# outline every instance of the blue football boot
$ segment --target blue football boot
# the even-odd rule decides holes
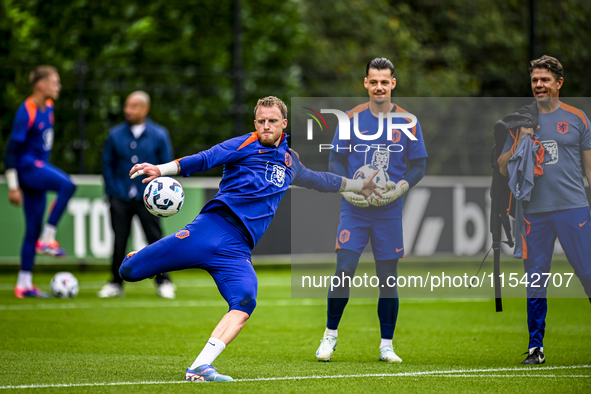
[[[214,367],[208,364],[205,364],[200,366],[193,370],[188,367],[185,376],[185,380],[196,382],[202,381],[215,382],[220,382],[233,381],[232,377],[225,375],[219,374]]]

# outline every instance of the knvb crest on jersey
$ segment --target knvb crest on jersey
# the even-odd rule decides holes
[[[283,186],[285,182],[286,173],[286,168],[282,166],[278,165],[274,165],[267,162],[266,166],[265,179],[269,182],[279,187]]]
[[[381,169],[387,172],[389,167],[389,162],[390,156],[389,152],[385,151],[376,150],[371,157],[371,162],[369,163],[367,159],[368,153],[366,152],[365,164],[371,164],[373,166],[379,169]]]
[[[558,161],[559,158],[558,153],[558,145],[556,141],[552,140],[547,140],[549,141],[542,141],[542,144],[547,153],[550,155],[551,159],[545,163],[545,165],[554,164]]]
[[[44,130],[42,136],[44,143],[43,147],[45,151],[49,151],[52,149],[54,138],[54,130],[53,128],[49,128]]]

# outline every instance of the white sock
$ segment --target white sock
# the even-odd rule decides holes
[[[388,347],[392,347],[392,339],[386,339],[382,338],[381,341],[380,346],[380,350],[385,347],[390,346]]]
[[[529,349],[529,354],[531,354],[536,347],[533,347]],[[540,347],[540,350],[543,354],[543,347]]]
[[[40,238],[42,242],[46,242],[55,241],[56,230],[55,226],[49,224],[45,224],[43,232]]]
[[[332,336],[336,338],[338,337],[338,331],[339,330],[335,329],[334,330],[326,328],[324,335],[328,335]]]
[[[210,337],[207,343],[190,368],[193,370],[202,365],[207,364],[211,365],[214,361],[221,353],[226,347],[225,343],[218,339],[213,337]]]
[[[17,285],[20,288],[28,289],[32,288],[32,272],[30,271],[26,271],[20,270],[18,274]]]

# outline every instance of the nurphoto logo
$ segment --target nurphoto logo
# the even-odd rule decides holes
[[[358,112],[353,113],[353,130],[354,134],[359,140],[366,141],[375,141],[381,138],[384,132],[384,119],[386,119],[386,136],[388,141],[398,141],[400,132],[404,133],[410,141],[417,141],[411,130],[417,123],[417,119],[415,115],[405,112],[392,112],[385,114],[380,112],[378,116],[378,130],[374,134],[370,134],[366,131],[360,131],[359,127]],[[350,118],[347,113],[336,109],[320,109],[320,112],[308,107],[302,107],[308,112],[303,112],[311,117],[307,122],[307,140],[313,140],[313,136],[314,120],[319,127],[321,131],[328,130],[327,122],[321,114],[332,114],[336,116],[338,120],[338,140],[351,140],[351,135]],[[352,149],[357,152],[365,152],[371,149],[384,150],[391,152],[400,152],[404,149],[402,145],[394,144],[387,145],[383,144],[376,144],[372,145],[362,144],[358,144],[350,147],[346,150]],[[319,144],[319,153],[324,149],[329,150],[334,149],[333,144]],[[407,123],[399,123],[401,118],[410,121]]]

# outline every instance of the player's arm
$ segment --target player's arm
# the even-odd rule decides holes
[[[380,191],[376,188],[381,188],[372,180],[378,171],[365,179],[354,180],[328,172],[313,171],[307,168],[301,163],[297,154],[292,150],[293,166],[292,168],[293,174],[292,184],[310,189],[316,190],[322,192],[358,192],[367,197],[373,193],[381,195]]]
[[[333,151],[331,149],[329,159],[329,171],[335,174],[345,177],[346,175],[346,169],[348,162],[347,155]]]
[[[249,150],[240,148],[245,141],[244,136],[228,140],[209,149],[190,156],[183,157],[164,164],[156,165],[149,163],[136,164],[130,171],[130,176],[132,179],[140,175],[144,175],[148,176],[141,183],[147,183],[160,176],[170,176],[179,175],[188,176],[193,173],[204,171],[217,166],[234,162],[244,157],[249,154]]]
[[[16,152],[22,152],[25,144],[29,126],[29,116],[23,105],[21,106],[17,112],[15,118],[12,131],[7,146],[5,157],[5,173],[8,189],[8,198],[11,204],[18,206],[22,206],[23,198],[18,179],[18,173],[16,168],[17,160],[17,156]]]
[[[499,157],[497,161],[499,168],[500,173],[504,176],[508,176],[508,163],[513,154],[512,146],[516,146],[519,145],[520,141],[527,136],[533,139],[534,133],[533,128],[521,127],[515,144],[512,135],[508,134],[506,143],[503,149],[503,153]]]
[[[348,155],[332,151],[331,150],[329,158],[329,171],[345,178],[346,174],[346,168],[348,164]],[[369,203],[365,197],[356,192],[352,191],[341,191],[342,197],[351,204],[358,207],[365,208],[369,206]]]

